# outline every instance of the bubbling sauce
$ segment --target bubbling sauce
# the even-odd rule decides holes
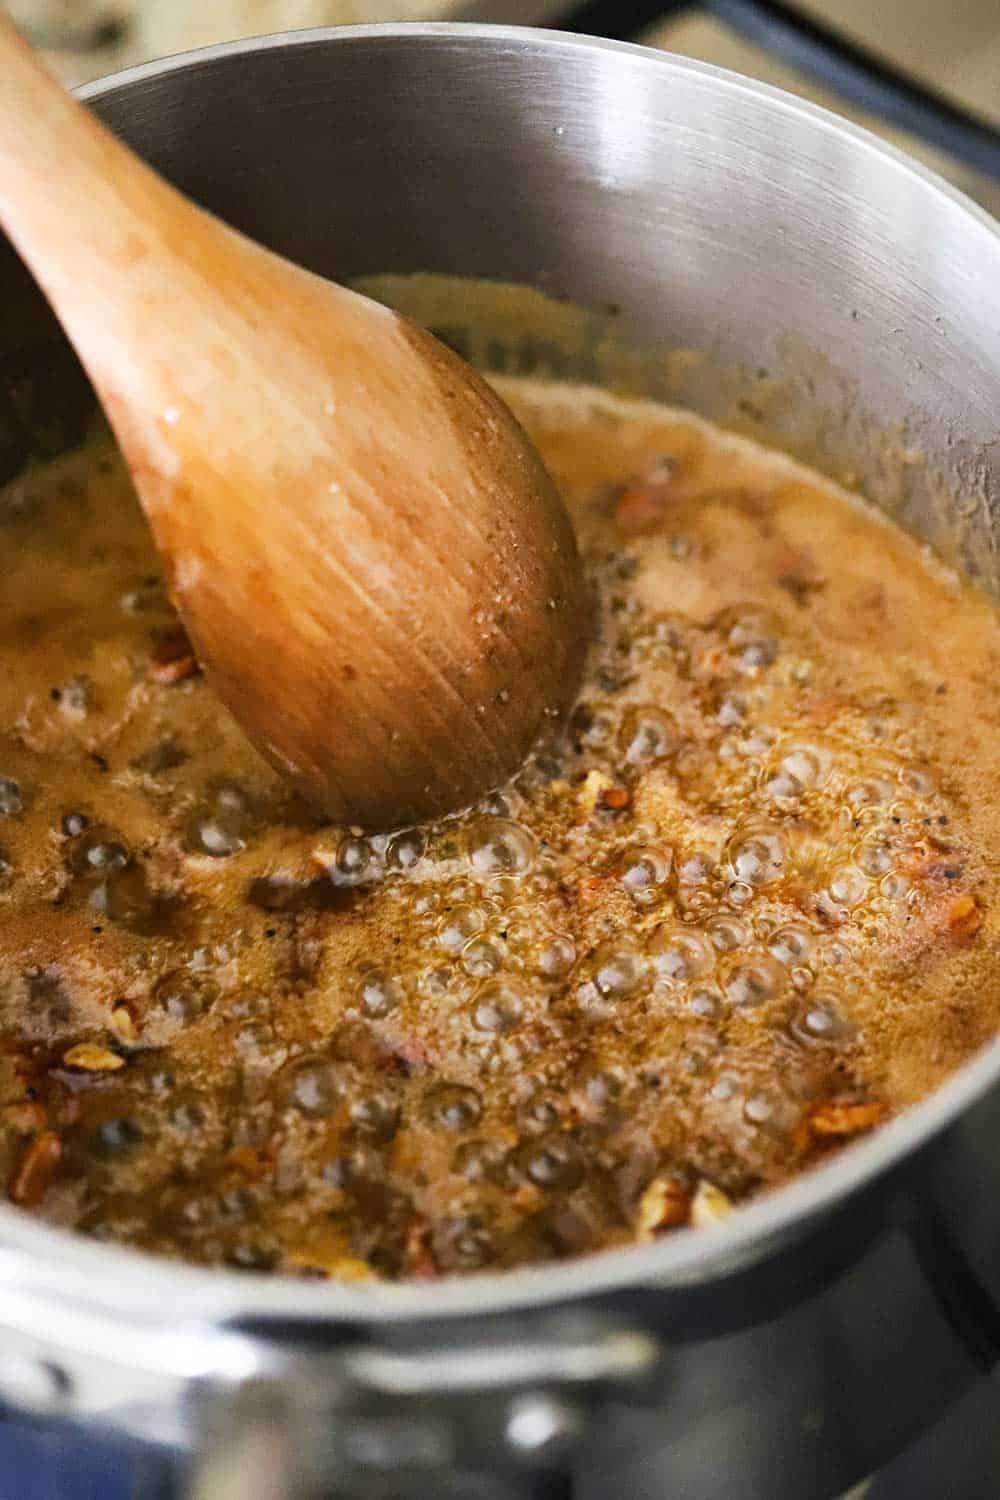
[[[570,1256],[716,1222],[742,1200],[784,1181],[924,1095],[997,1031],[1000,643],[997,613],[898,530],[803,467],[679,413],[577,389],[505,381],[502,387],[564,490],[595,592],[599,629],[574,715],[510,783],[461,816],[379,837],[321,824],[260,760],[208,689],[172,611],[145,525],[114,449],[101,443],[21,477],[1,496],[3,677],[0,681],[0,1139],[8,1197],[59,1225],[189,1260],[320,1277],[430,1277]]]

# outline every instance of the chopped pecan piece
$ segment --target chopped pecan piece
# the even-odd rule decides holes
[[[701,1179],[691,1202],[690,1221],[695,1228],[703,1228],[719,1222],[731,1213],[733,1205],[728,1195],[707,1179]]]
[[[322,1256],[305,1252],[294,1252],[286,1257],[285,1270],[290,1274],[306,1279],[334,1279],[346,1282],[355,1282],[378,1279],[376,1273],[368,1263],[360,1258],[346,1255],[335,1256],[328,1259]]]
[[[644,1191],[639,1202],[636,1224],[637,1239],[641,1242],[650,1242],[664,1231],[687,1223],[691,1207],[691,1196],[689,1190],[677,1177],[655,1177]]]
[[[612,884],[610,877],[597,875],[587,875],[579,879],[576,889],[579,901],[585,905],[591,905],[599,899],[603,890]]]
[[[847,1098],[835,1098],[814,1106],[806,1113],[805,1124],[809,1136],[824,1138],[842,1138],[866,1132],[879,1123],[885,1112],[884,1105],[878,1101],[864,1101]]]
[[[430,1223],[418,1215],[411,1223],[407,1232],[405,1253],[408,1272],[417,1279],[437,1279],[439,1272],[432,1251]]]
[[[612,778],[602,771],[594,769],[589,772],[579,788],[578,797],[582,810],[588,813],[593,813],[597,808],[602,794],[615,786]]]
[[[228,1153],[228,1159],[236,1168],[252,1177],[260,1177],[263,1173],[265,1166],[265,1160],[261,1153],[255,1147],[243,1144],[232,1147]]]
[[[135,1042],[137,1035],[136,1021],[127,1005],[123,1004],[113,1008],[109,1019],[111,1027],[119,1038],[127,1044]]]
[[[601,790],[598,795],[597,802],[597,811],[618,814],[624,812],[629,806],[631,802],[631,793],[627,788],[616,785]]]
[[[46,1111],[40,1103],[29,1101],[24,1101],[5,1106],[0,1114],[2,1122],[21,1134],[33,1134],[42,1130],[47,1122]]]
[[[65,1066],[88,1072],[109,1072],[118,1070],[124,1066],[125,1060],[120,1056],[109,1049],[92,1043],[80,1043],[70,1048],[63,1056],[62,1061]]]
[[[196,674],[199,670],[189,639],[180,626],[160,636],[153,649],[146,671],[147,680],[163,686],[172,685]]]
[[[945,925],[948,935],[959,941],[969,941],[977,934],[982,924],[982,913],[974,896],[967,893],[953,897],[947,904],[944,913]]]
[[[779,555],[777,581],[778,585],[788,593],[799,607],[806,607],[813,594],[826,588],[827,580],[818,567],[813,557],[803,549],[788,546]]]
[[[674,484],[674,464],[664,460],[646,477],[633,479],[620,492],[614,511],[614,519],[619,535],[629,537],[651,534],[659,530],[662,526]]]
[[[814,698],[805,708],[805,716],[812,722],[820,726],[827,726],[843,708],[843,700],[835,697]]]
[[[62,1155],[62,1142],[54,1131],[44,1130],[27,1145],[18,1162],[10,1181],[8,1191],[12,1201],[24,1207],[36,1207],[42,1200],[54,1176]]]

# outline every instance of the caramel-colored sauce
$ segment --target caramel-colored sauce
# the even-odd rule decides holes
[[[679,413],[559,386],[501,384],[565,493],[598,602],[599,629],[576,712],[512,782],[462,816],[372,839],[322,824],[278,781],[208,690],[173,616],[145,525],[113,448],[102,443],[24,476],[0,496],[0,652],[0,1137],[10,1198],[60,1224],[179,1257],[308,1275],[426,1277],[573,1255],[709,1222],[918,1100],[995,1033],[999,1023],[997,849],[1000,845],[1000,630],[994,608],[861,502],[787,460]]]

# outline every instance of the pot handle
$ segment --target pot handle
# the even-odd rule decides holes
[[[568,1463],[612,1391],[620,1398],[655,1371],[662,1351],[647,1334],[605,1328],[586,1337],[545,1337],[416,1351],[362,1346],[301,1358],[273,1375],[210,1392],[200,1411],[201,1442],[190,1473],[187,1500],[319,1500],[320,1495],[349,1500],[378,1495],[379,1500],[469,1500],[480,1493],[491,1500],[565,1500],[571,1493]]]

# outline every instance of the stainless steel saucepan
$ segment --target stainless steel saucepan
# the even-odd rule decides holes
[[[644,49],[527,30],[418,25],[296,33],[226,46],[141,67],[82,91],[109,124],[193,196],[276,249],[339,278],[417,271],[522,284],[557,300],[525,297],[516,340],[504,299],[466,299],[434,282],[424,299],[439,327],[492,361],[585,377],[613,363],[619,378],[769,436],[840,475],[849,467],[892,512],[995,588],[1000,497],[1000,235],[992,221],[910,161],[826,113],[743,78]],[[194,1452],[191,1493],[211,1497],[570,1495],[745,1500],[831,1496],[882,1463],[996,1362],[1000,1345],[1000,1042],[918,1108],[810,1175],[743,1210],[719,1227],[561,1265],[424,1285],[353,1288],[185,1268],[57,1232],[10,1208],[0,1209],[0,1400]],[[34,444],[72,437],[77,408],[57,376],[68,361],[6,247],[0,258],[0,378],[33,367],[36,406],[23,430],[0,427],[0,467],[12,472]]]

